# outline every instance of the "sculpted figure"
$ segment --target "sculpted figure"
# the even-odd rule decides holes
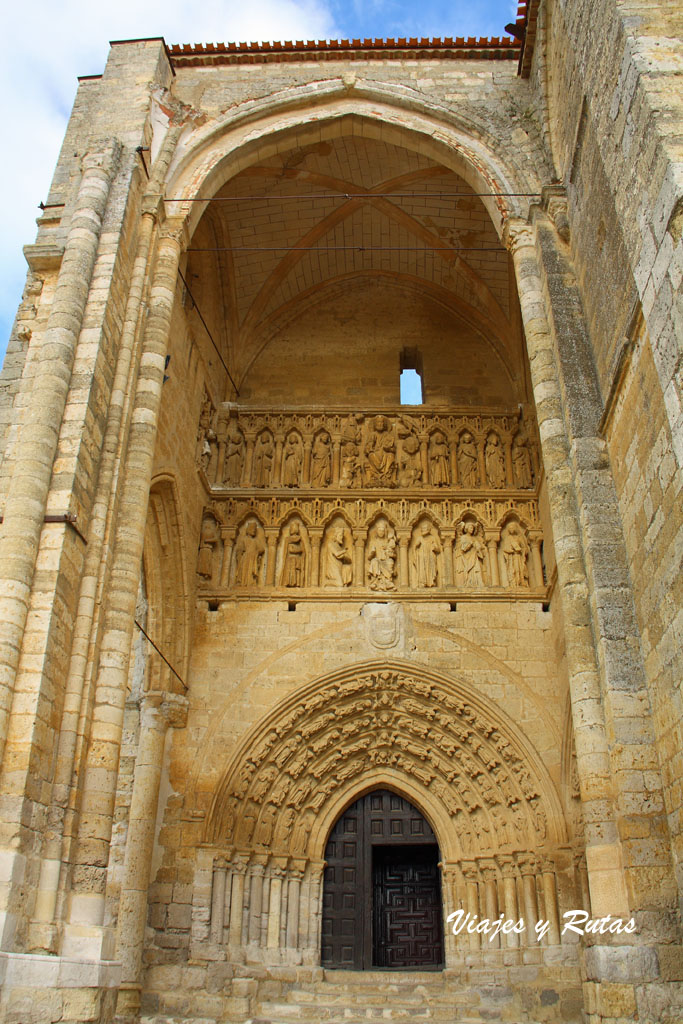
[[[491,487],[498,488],[504,488],[506,483],[505,470],[505,462],[503,450],[498,437],[495,433],[491,433],[487,440],[485,450],[485,464],[488,483]]]
[[[311,477],[311,485],[314,487],[324,487],[329,485],[331,480],[331,453],[330,436],[325,432],[318,434],[314,440],[312,450]]]
[[[500,549],[502,553],[509,586],[514,587],[523,587],[528,586],[528,575],[527,560],[528,550],[525,538],[519,525],[512,522],[502,540]]]
[[[213,552],[214,548],[220,539],[220,534],[218,524],[213,515],[209,514],[204,516],[202,523],[200,535],[200,542],[197,569],[197,574],[209,580],[213,574]]]
[[[439,556],[442,550],[441,545],[431,523],[426,521],[421,524],[418,536],[414,544],[412,562],[415,580],[418,587],[434,587],[438,585],[439,569]]]
[[[301,473],[303,458],[302,444],[299,435],[293,431],[287,437],[284,446],[283,452],[282,475],[282,482],[283,486],[294,487],[298,487],[300,483]]]
[[[372,428],[369,433],[365,448],[366,466],[366,485],[371,486],[393,486],[395,482],[396,461],[394,436],[386,418],[381,415],[374,417]]]
[[[437,431],[431,437],[429,449],[429,458],[431,474],[431,482],[433,486],[450,486],[450,472],[449,447],[443,432]]]
[[[359,486],[362,482],[362,471],[360,455],[360,449],[362,438],[361,424],[363,419],[359,413],[349,418],[342,433],[341,450],[341,460],[340,485],[344,487],[352,487]]]
[[[456,580],[459,584],[469,587],[484,586],[483,567],[486,550],[484,542],[478,533],[475,523],[471,521],[465,521],[457,543],[455,555],[455,564]]]
[[[306,552],[298,520],[293,520],[289,527],[289,532],[284,541],[282,567],[280,583],[286,587],[300,587],[305,585],[306,577]]]
[[[235,549],[235,585],[240,586],[251,586],[260,584],[262,563],[265,552],[265,544],[263,540],[258,534],[258,524],[252,519],[246,525],[242,532]]]
[[[412,433],[408,433],[401,441],[398,464],[398,480],[399,486],[408,487],[419,484],[422,476],[422,469],[420,455],[420,446],[418,438]]]
[[[335,529],[328,544],[326,553],[323,584],[327,586],[336,586],[340,587],[349,586],[352,581],[352,549],[347,540],[347,535],[343,526]]]
[[[519,488],[531,488],[533,485],[533,472],[530,452],[526,440],[523,436],[518,435],[513,442],[512,453],[512,458],[513,472],[515,485]]]
[[[253,464],[253,482],[255,487],[265,487],[269,486],[271,482],[274,457],[274,445],[272,435],[268,432],[263,432],[257,439],[254,451]]]
[[[231,420],[228,425],[226,439],[224,471],[224,483],[228,486],[239,486],[241,482],[245,456],[245,447],[244,438],[241,431],[235,422]]]
[[[376,526],[373,537],[369,541],[367,554],[368,576],[368,584],[370,589],[384,591],[396,589],[394,582],[396,555],[396,538],[393,530],[389,528],[384,520],[380,520]]]
[[[476,487],[478,484],[478,461],[476,444],[472,436],[469,432],[464,432],[461,436],[459,443],[457,456],[459,480],[462,487],[467,488]]]

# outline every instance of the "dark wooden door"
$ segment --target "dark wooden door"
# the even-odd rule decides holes
[[[358,800],[341,815],[330,834],[325,853],[326,863],[323,892],[322,945],[322,966],[352,969],[385,968],[433,968],[443,964],[443,948],[437,843],[430,825],[414,806],[393,792],[382,790],[370,793]]]
[[[433,845],[418,847],[394,846],[373,848],[373,966],[385,968],[410,968],[431,969],[442,965],[443,955],[441,908],[438,861],[438,848]]]

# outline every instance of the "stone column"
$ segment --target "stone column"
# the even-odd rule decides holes
[[[224,858],[216,858],[213,869],[213,880],[211,896],[211,906],[210,937],[212,942],[222,945],[224,938],[226,892],[226,884],[228,861]]]
[[[230,574],[232,555],[236,537],[236,531],[234,527],[225,527],[221,526],[220,530],[223,546],[222,560],[220,574],[220,587],[224,588],[229,586]]]
[[[254,487],[253,476],[253,459],[255,443],[255,435],[253,432],[245,433],[246,447],[245,465],[243,478],[246,487]]]
[[[500,531],[485,530],[485,541],[488,554],[489,576],[491,586],[500,587],[500,577],[498,557],[498,546],[500,539]]]
[[[277,487],[281,482],[283,449],[284,441],[280,436],[275,439],[275,448],[273,470],[271,480],[272,486]]]
[[[533,580],[531,584],[532,587],[543,588],[544,584],[543,569],[541,553],[542,533],[536,530],[529,530],[529,539]]]
[[[428,437],[420,436],[419,440],[420,448],[420,452],[423,486],[427,487],[431,485],[428,445]]]
[[[279,531],[277,527],[265,527],[267,552],[266,557],[266,585],[271,586],[275,585],[275,579],[277,559],[277,543]]]
[[[320,580],[320,553],[322,537],[322,528],[310,528],[309,533],[311,545],[311,560],[310,577],[309,586],[314,587],[319,586]]]
[[[356,530],[354,537],[354,585],[364,587],[366,583],[365,574],[365,544],[367,536],[367,530]]]
[[[538,918],[538,912],[536,892],[536,875],[539,867],[537,859],[533,854],[518,855],[517,860],[522,878],[522,884],[525,930],[522,934],[524,944],[533,948],[536,944],[536,935],[535,928]]]
[[[485,457],[486,436],[476,439],[477,448],[478,464],[480,486],[488,489],[490,486],[488,482],[488,477],[486,472]]]
[[[270,884],[267,935],[266,945],[270,949],[279,949],[280,941],[281,912],[283,881],[286,875],[286,858],[274,858],[273,862],[269,868]]]
[[[556,882],[554,865],[547,859],[542,862],[542,883],[544,898],[546,920],[549,921],[548,938],[550,945],[557,945],[561,941],[556,893]]]
[[[245,881],[247,872],[248,856],[238,854],[233,857],[232,864],[232,886],[230,904],[230,914],[228,944],[235,955],[234,951],[241,950],[243,945],[242,937],[245,887]]]
[[[143,343],[122,486],[121,515],[117,523],[107,606],[105,610],[96,681],[95,702],[81,800],[81,815],[75,852],[73,883],[69,897],[61,951],[65,955],[80,955],[88,959],[112,959],[114,935],[104,923],[106,876],[114,808],[130,652],[160,401],[170,325],[177,287],[182,225],[167,226],[159,245],[150,297],[150,310]]]
[[[507,487],[511,488],[515,486],[514,475],[512,461],[512,439],[509,437],[501,437],[501,443],[504,449],[505,462],[506,480]]]
[[[3,522],[0,540],[0,763],[3,755],[13,689],[27,616],[35,566],[59,437],[57,424],[61,424],[67,400],[76,350],[100,241],[100,236],[112,180],[117,168],[120,150],[118,142],[110,139],[101,149],[87,153],[82,159],[82,175],[46,330],[40,340],[42,354],[34,360],[30,406],[26,409],[19,431],[18,445],[22,453],[13,470],[3,510]]]
[[[410,585],[409,560],[409,550],[410,534],[404,530],[398,531],[399,551],[399,584],[402,589],[408,589]]]
[[[302,486],[310,486],[311,478],[312,439],[313,438],[307,437],[304,441],[304,452],[302,476]]]
[[[140,979],[147,913],[148,894],[164,748],[168,727],[183,728],[187,721],[188,701],[184,696],[161,691],[151,691],[143,696],[140,706],[140,741],[135,766],[118,915],[116,959],[121,960],[122,972],[117,1008],[118,1013],[136,1013],[139,1008]]]
[[[484,916],[490,921],[495,921],[499,917],[497,888],[498,874],[498,868],[494,860],[490,859],[479,860],[479,868],[484,881]],[[500,932],[494,938],[486,936],[485,946],[492,949],[500,947]]]
[[[332,438],[332,458],[331,481],[331,486],[336,488],[339,484],[340,474],[340,463],[341,443],[338,438]]]
[[[476,925],[480,909],[478,887],[479,874],[476,862],[472,861],[463,861],[461,864],[461,869],[465,879],[466,891],[466,909],[470,916],[470,923],[474,922]],[[467,943],[472,951],[480,949],[480,935],[475,932],[467,933]]]
[[[516,922],[519,916],[518,909],[515,866],[511,857],[504,856],[498,858],[503,878],[504,910],[505,918]],[[508,948],[517,948],[519,944],[519,935],[514,932],[510,932],[505,937],[504,941]]]
[[[288,899],[286,933],[286,947],[299,950],[299,920],[301,885],[304,875],[305,861],[293,861],[289,871]]]
[[[250,877],[251,883],[249,901],[249,916],[247,940],[249,945],[260,946],[261,942],[261,923],[263,904],[263,886],[265,869],[267,861],[267,855],[253,855],[250,867]]]
[[[455,585],[454,575],[453,552],[453,547],[455,540],[455,531],[451,529],[443,531],[443,570],[444,572],[443,585],[449,588]]]
[[[310,896],[308,920],[308,947],[311,952],[311,958],[314,963],[320,964],[322,909],[322,890],[325,861],[311,861],[309,869],[310,887]]]

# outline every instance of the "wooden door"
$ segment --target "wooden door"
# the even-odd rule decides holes
[[[379,790],[360,798],[341,815],[330,834],[325,854],[326,864],[323,889],[322,966],[351,969],[386,968],[434,968],[443,964],[443,945],[437,843],[430,825],[411,803],[390,791]]]

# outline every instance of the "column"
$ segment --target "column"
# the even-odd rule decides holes
[[[265,527],[267,552],[266,557],[267,562],[266,567],[266,584],[272,587],[275,583],[275,579],[277,556],[277,543],[279,531],[277,527]]]
[[[320,576],[320,553],[322,537],[322,528],[311,528],[309,530],[311,546],[311,555],[310,586],[315,587],[319,586]]]
[[[279,486],[281,482],[283,447],[284,442],[282,438],[278,436],[275,439],[275,449],[273,469],[271,481],[273,487]]]
[[[286,937],[286,946],[292,949],[299,949],[299,925],[301,886],[304,875],[305,860],[292,861],[289,871],[289,883]]]
[[[491,922],[497,920],[499,915],[497,887],[498,875],[498,867],[493,859],[487,858],[479,861],[479,869],[484,881],[484,916]],[[500,948],[500,932],[494,937],[486,936],[484,943],[485,948]]]
[[[146,925],[148,896],[162,765],[167,727],[184,728],[187,719],[188,701],[184,696],[161,691],[153,691],[145,694],[140,703],[140,741],[135,765],[118,916],[116,957],[122,964],[121,986],[119,992],[118,1013],[135,1013],[139,1008],[140,980]]]
[[[546,919],[549,923],[548,936],[549,943],[554,946],[561,942],[556,893],[556,884],[554,864],[545,858],[542,863],[542,885],[544,897]]]
[[[228,864],[226,858],[217,858],[214,863],[213,872],[213,879],[211,899],[211,912],[210,935],[211,941],[217,944],[222,944],[225,919],[226,879]]]
[[[302,486],[310,486],[311,474],[312,442],[312,438],[307,436],[304,440],[304,451],[302,477]]]
[[[68,900],[61,953],[95,959],[111,959],[115,938],[110,926],[105,926],[105,890],[117,781],[135,606],[137,597],[146,518],[169,331],[177,287],[182,225],[168,225],[160,241],[150,294],[149,311],[142,348],[122,484],[120,516],[116,525],[111,573],[103,624],[95,686],[95,700],[81,800],[81,812],[74,858],[74,882]]]
[[[455,539],[455,530],[443,530],[443,566],[444,576],[443,585],[449,588],[455,586],[453,559],[453,547]]]
[[[332,437],[332,458],[331,481],[331,487],[339,487],[341,454],[341,440],[337,437]]]
[[[354,537],[354,586],[364,587],[366,583],[365,576],[365,544],[367,536],[367,530],[356,530]]]
[[[261,922],[263,903],[263,886],[265,869],[267,861],[267,855],[253,855],[250,867],[250,886],[248,931],[247,940],[249,945],[259,946],[261,942]]]
[[[516,887],[515,865],[511,857],[504,856],[498,858],[503,878],[504,910],[506,920],[517,921],[519,917]],[[509,948],[517,948],[519,944],[519,935],[511,932],[505,936],[504,943]]]
[[[507,487],[511,488],[515,486],[514,479],[514,475],[512,461],[512,439],[508,436],[503,436],[499,434],[504,450],[505,463],[506,479]]]
[[[532,854],[522,854],[517,856],[517,861],[522,878],[522,883],[525,929],[522,935],[522,944],[531,947],[537,946],[535,927],[538,920],[538,912],[536,892],[536,876],[539,867],[537,858]]]
[[[421,464],[422,468],[422,476],[423,486],[427,487],[431,485],[428,446],[428,436],[420,435],[419,439]]]
[[[322,890],[325,861],[311,861],[309,867],[310,889],[310,898],[308,920],[308,948],[312,951],[314,963],[319,963],[319,953],[321,941],[322,901]]]
[[[220,585],[223,589],[229,586],[232,554],[236,537],[236,532],[235,528],[221,526],[220,530],[223,546],[222,561],[220,575]]]
[[[54,424],[60,424],[64,415],[78,341],[98,250],[103,220],[120,153],[119,143],[109,139],[99,151],[89,152],[82,159],[82,175],[46,330],[40,339],[41,355],[33,360],[31,404],[21,423],[18,440],[21,456],[16,462],[4,506],[0,553],[0,761],[4,748],[15,677],[26,623],[34,572],[59,436]]]
[[[476,861],[462,861],[461,868],[465,880],[466,894],[466,909],[470,916],[470,923],[476,924],[480,914],[478,886],[479,874]],[[467,940],[470,950],[479,950],[481,937],[475,932],[468,933]]]
[[[535,530],[529,530],[529,538],[533,581],[531,585],[540,588],[544,588],[544,581],[542,559],[541,554],[542,532]]]
[[[500,577],[498,557],[498,546],[500,538],[500,531],[485,530],[485,541],[488,554],[489,576],[491,586],[500,587]]]
[[[269,870],[270,884],[266,945],[270,949],[279,948],[281,919],[281,910],[283,881],[286,875],[286,858],[274,858]]]
[[[402,589],[408,589],[410,586],[409,563],[409,552],[408,552],[410,537],[410,533],[404,530],[399,530],[397,533],[399,544],[399,584]]]
[[[243,478],[245,486],[253,487],[253,459],[255,443],[255,434],[252,432],[245,432],[246,448],[245,465]]]
[[[490,488],[486,471],[485,460],[485,451],[486,437],[479,438],[476,438],[479,474],[480,486],[487,489]]]
[[[242,942],[245,883],[249,857],[245,855],[239,854],[234,856],[231,863],[232,869],[232,885],[230,905],[230,916],[228,938],[228,943],[233,951],[243,946]]]

